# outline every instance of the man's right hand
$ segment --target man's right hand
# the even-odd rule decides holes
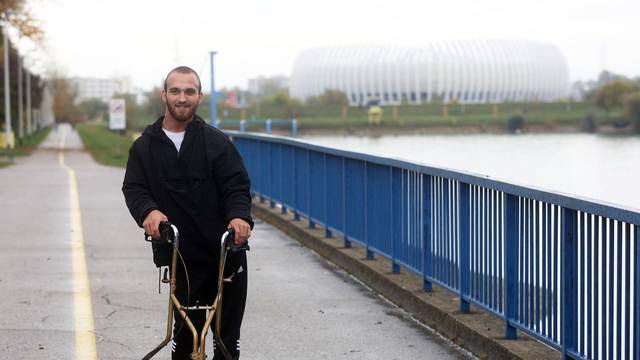
[[[146,217],[143,222],[143,226],[145,233],[150,235],[155,240],[159,240],[160,236],[159,225],[161,221],[167,221],[168,219],[161,211],[157,210],[152,210]]]

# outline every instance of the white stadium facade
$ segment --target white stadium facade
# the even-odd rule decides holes
[[[306,49],[299,55],[294,65],[290,83],[290,95],[302,100],[317,96],[329,89],[343,91],[349,99],[350,105],[365,105],[370,99],[377,99],[382,105],[406,103],[413,104],[429,103],[437,99],[445,102],[478,103],[553,101],[569,97],[569,77],[567,64],[560,50],[553,45],[539,42],[510,40],[465,40],[436,43],[421,47],[367,46],[344,46]]]

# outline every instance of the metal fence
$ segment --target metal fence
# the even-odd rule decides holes
[[[424,291],[431,291],[433,282],[459,295],[461,311],[468,311],[471,303],[505,320],[506,338],[515,338],[518,329],[558,350],[568,359],[640,359],[640,248],[640,215],[638,211],[571,196],[490,179],[486,177],[413,163],[324,147],[282,137],[229,132],[244,159],[252,180],[252,192],[262,200],[293,213],[295,218],[306,217],[311,228],[318,224],[326,227],[326,236],[342,236],[347,247],[354,241],[365,247],[367,258],[378,254],[391,260],[394,273],[403,267],[420,275],[424,280]]]

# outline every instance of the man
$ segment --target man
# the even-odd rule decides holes
[[[185,274],[182,267],[178,265],[176,293],[182,304],[212,304],[217,291],[218,265],[221,235],[229,228],[236,230],[234,241],[238,246],[247,242],[252,228],[250,182],[241,158],[231,141],[220,131],[204,123],[196,111],[203,98],[200,80],[196,72],[189,67],[179,66],[168,73],[160,96],[166,105],[165,114],[146,129],[131,147],[122,189],[131,214],[139,226],[154,238],[159,239],[159,222],[169,220],[178,227],[181,241],[179,247],[188,271],[190,292],[188,296]],[[247,281],[246,253],[241,251],[228,256],[224,276],[236,272],[233,282],[225,285],[221,333],[223,342],[234,358],[238,358],[240,329],[246,299]],[[192,335],[177,312],[175,319],[172,359],[188,359],[192,351]],[[189,315],[197,329],[203,327],[204,311],[193,311]],[[225,359],[217,347],[213,359]],[[160,254],[162,258],[168,259],[167,254]]]

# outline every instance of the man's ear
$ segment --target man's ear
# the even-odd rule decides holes
[[[199,97],[198,104],[201,104],[204,98],[204,96],[202,92],[200,92],[198,96]]]
[[[162,101],[166,104],[167,103],[166,96],[166,90],[163,89],[161,92],[161,97]]]

